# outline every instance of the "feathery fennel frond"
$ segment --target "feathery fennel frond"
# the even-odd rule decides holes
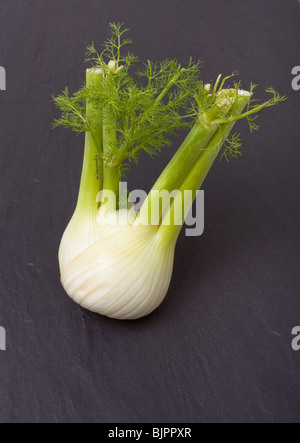
[[[62,93],[56,97],[52,97],[52,99],[55,104],[61,111],[61,119],[55,119],[53,124],[53,128],[60,126],[63,126],[67,128],[71,128],[75,132],[79,134],[90,129],[86,117],[86,100],[85,95],[83,89],[81,89],[71,97],[67,86]]]
[[[228,138],[224,145],[224,151],[222,155],[220,156],[220,160],[224,159],[223,158],[223,156],[228,163],[231,157],[232,160],[233,159],[237,158],[237,157],[242,155],[242,153],[240,149],[242,145],[240,134],[235,133],[237,134],[232,135],[229,139]]]
[[[191,60],[185,68],[175,58],[153,63],[149,60],[133,74],[132,69],[139,59],[131,52],[123,53],[124,48],[133,42],[124,35],[129,31],[120,23],[110,23],[111,35],[105,42],[103,51],[99,53],[92,42],[87,48],[87,62],[102,75],[101,82],[87,86],[86,84],[71,96],[67,88],[53,100],[61,112],[61,118],[54,121],[53,127],[61,125],[70,128],[78,134],[85,131],[93,133],[92,121],[103,123],[104,148],[98,151],[106,167],[117,167],[121,170],[127,170],[132,162],[138,162],[140,152],[144,151],[151,156],[155,155],[165,146],[170,145],[170,138],[179,128],[191,128],[197,118],[205,124],[205,117],[209,116],[209,123],[220,125],[231,123],[243,118],[247,118],[251,131],[258,130],[257,114],[260,110],[274,105],[286,99],[278,94],[272,87],[265,91],[272,94],[272,98],[260,104],[253,96],[256,84],[250,84],[250,91],[245,93],[250,95],[251,99],[244,114],[235,115],[232,111],[242,91],[240,82],[233,82],[232,89],[225,89],[225,83],[238,74],[234,73],[222,79],[220,74],[215,82],[204,84],[199,79],[200,63]],[[235,157],[240,154],[238,140],[235,136],[228,142],[222,157]],[[87,103],[91,104],[89,115],[85,114]]]
[[[55,120],[54,126],[62,125],[66,127],[70,127],[76,132],[91,131],[90,121],[85,112],[85,106],[88,101],[93,105],[94,114],[89,114],[92,119],[102,120],[108,131],[115,131],[115,137],[107,141],[107,146],[102,158],[107,166],[121,166],[124,161],[137,161],[141,150],[153,156],[165,146],[170,144],[170,137],[178,129],[184,127],[191,127],[196,115],[193,111],[193,97],[199,87],[199,82],[198,78],[200,65],[190,60],[187,67],[183,68],[177,60],[165,60],[159,63],[148,61],[143,66],[135,75],[131,73],[132,67],[138,62],[138,58],[132,53],[123,54],[124,47],[132,43],[131,39],[123,38],[128,30],[118,23],[110,25],[112,35],[104,44],[104,49],[102,53],[98,53],[93,42],[87,49],[87,59],[92,65],[92,69],[99,69],[103,76],[101,89],[97,86],[88,87],[84,86],[71,97],[67,89],[53,100],[63,114],[60,119]]]

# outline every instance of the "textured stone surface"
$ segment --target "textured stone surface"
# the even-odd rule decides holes
[[[291,329],[300,323],[299,272],[299,93],[291,89],[291,68],[299,63],[299,2],[295,0],[197,0],[140,1],[136,0],[0,0],[0,63],[7,71],[7,91],[0,91],[0,323],[7,331],[7,351],[0,352],[0,422],[263,422],[300,421],[300,354],[291,349]],[[94,40],[99,46],[106,37],[108,21],[122,21],[132,29],[136,52],[142,60],[178,57],[184,62],[191,56],[204,61],[203,78],[209,81],[220,72],[226,74],[239,69],[244,86],[251,81],[267,86],[271,85],[289,98],[287,103],[260,115],[261,131],[251,136],[245,124],[239,125],[244,133],[244,157],[229,164],[217,162],[204,187],[206,194],[206,230],[201,238],[180,238],[177,249],[174,277],[166,301],[152,316],[135,322],[119,322],[85,312],[68,299],[60,285],[57,261],[57,251],[61,235],[74,207],[80,172],[83,140],[62,129],[51,132],[51,121],[56,113],[49,99],[67,85],[75,89],[83,82],[85,45]],[[173,152],[167,148],[163,155],[149,163],[145,158],[129,181],[130,187],[148,189]]]

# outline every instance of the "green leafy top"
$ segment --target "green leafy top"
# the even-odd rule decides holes
[[[266,93],[272,94],[271,98],[262,103],[254,98],[254,90],[258,85],[251,83],[249,91],[242,90],[241,82],[234,82],[233,88],[227,89],[224,88],[226,81],[237,75],[237,72],[223,79],[220,73],[215,83],[205,84],[201,83],[199,92],[195,97],[198,107],[198,116],[200,121],[220,126],[225,124],[232,123],[245,118],[248,122],[251,132],[260,129],[256,122],[258,117],[257,113],[265,108],[273,106],[288,99],[284,96],[280,96],[272,87],[266,89]],[[228,138],[224,144],[224,151],[220,159],[226,158],[227,163],[231,157],[232,160],[243,154],[240,149],[242,145],[240,134],[236,133]],[[249,97],[246,111],[235,115],[232,111],[241,97]],[[220,146],[216,146],[216,149],[219,150]]]
[[[169,136],[182,127],[190,127],[196,114],[189,112],[193,108],[192,101],[194,96],[199,88],[199,63],[195,63],[191,60],[186,68],[182,68],[177,60],[166,60],[160,63],[154,63],[150,61],[143,65],[143,69],[132,74],[132,68],[138,61],[137,57],[129,52],[124,56],[121,51],[125,45],[131,44],[131,40],[122,38],[128,30],[122,28],[122,24],[110,24],[112,35],[104,44],[104,50],[100,55],[96,50],[93,44],[88,46],[87,61],[91,63],[95,72],[102,73],[102,81],[100,85],[89,87],[85,85],[77,92],[71,96],[67,87],[59,96],[53,98],[56,105],[61,111],[61,118],[55,120],[54,127],[61,125],[65,127],[69,127],[77,133],[87,131],[91,132],[95,120],[102,123],[104,136],[103,146],[99,146],[99,154],[107,166],[119,166],[126,160],[137,160],[141,149],[151,155],[155,154],[164,146],[170,143]],[[91,103],[93,111],[87,114],[86,109],[86,103]]]
[[[59,96],[53,98],[56,105],[61,111],[61,118],[54,120],[54,127],[59,126],[69,127],[77,133],[91,132],[98,145],[99,157],[107,168],[118,167],[124,170],[126,161],[137,161],[141,150],[153,155],[160,151],[163,146],[170,144],[170,136],[181,127],[192,127],[197,117],[201,121],[221,125],[247,117],[251,130],[257,130],[256,113],[263,109],[286,99],[270,88],[265,91],[272,94],[272,99],[260,104],[252,97],[256,85],[251,84],[250,92],[242,91],[240,83],[235,82],[232,89],[224,89],[225,82],[236,74],[223,78],[220,74],[215,83],[205,84],[199,80],[200,62],[195,63],[191,60],[186,68],[182,68],[177,60],[168,60],[158,63],[147,61],[140,70],[132,74],[132,69],[138,62],[138,58],[130,52],[123,56],[123,48],[133,42],[123,36],[129,31],[120,24],[110,23],[111,36],[104,44],[104,50],[99,55],[93,43],[88,46],[86,61],[91,63],[90,71],[101,76],[101,81],[90,85],[84,84],[80,90],[71,96],[67,87]],[[226,159],[239,156],[241,143],[236,133],[225,145],[225,151],[223,155]],[[246,112],[238,116],[231,115],[231,110],[242,93],[249,94],[251,98]],[[103,135],[99,138],[99,126]],[[96,126],[98,136],[94,134]]]

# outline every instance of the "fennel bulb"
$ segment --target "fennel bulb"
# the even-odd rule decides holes
[[[174,258],[175,242],[165,242],[163,237],[157,234],[157,228],[151,225],[145,226],[129,224],[125,226],[118,226],[115,232],[104,233],[102,240],[96,242],[86,249],[62,269],[61,280],[66,291],[71,298],[83,307],[100,314],[119,319],[135,319],[147,315],[160,305],[166,295],[172,275]]]
[[[62,112],[61,118],[55,121],[55,126],[61,125],[72,128],[77,133],[85,132],[85,150],[79,195],[76,210],[63,236],[59,251],[59,260],[62,285],[69,296],[82,307],[106,316],[119,319],[135,319],[148,315],[161,304],[168,290],[173,270],[175,246],[184,221],[196,195],[224,145],[223,158],[240,156],[240,141],[238,133],[230,136],[232,128],[239,119],[246,118],[252,130],[258,129],[254,114],[285,99],[271,89],[272,98],[261,104],[253,104],[253,85],[245,92],[237,82],[232,88],[225,89],[225,84],[232,76],[222,79],[220,74],[215,83],[203,84],[199,79],[199,64],[191,62],[186,68],[182,68],[176,60],[168,60],[159,64],[148,61],[143,71],[138,72],[137,80],[130,72],[131,66],[138,61],[133,54],[121,55],[121,49],[127,41],[121,40],[125,31],[121,25],[111,24],[112,36],[105,44],[105,51],[99,55],[92,44],[88,49],[89,59],[94,65],[86,72],[86,84],[71,97],[67,89],[53,100]],[[123,171],[128,169],[131,160],[137,161],[141,149],[152,155],[169,143],[169,137],[178,128],[189,128],[187,136],[149,193],[141,208],[137,213],[126,203],[126,208],[121,210],[119,185]],[[160,201],[160,192],[178,190],[173,200],[167,203]],[[182,197],[187,190],[193,194],[188,207],[182,207]],[[111,193],[114,197],[102,202],[98,200],[99,191]],[[177,223],[179,215],[181,222]]]

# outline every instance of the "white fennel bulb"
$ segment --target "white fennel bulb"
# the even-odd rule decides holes
[[[127,320],[140,318],[149,314],[161,304],[168,290],[173,270],[174,254],[176,240],[166,243],[160,235],[156,226],[133,225],[132,211],[121,210],[105,216],[99,210],[99,217],[101,224],[96,222],[98,229],[91,223],[91,238],[94,237],[95,242],[82,251],[66,265],[62,260],[61,271],[61,282],[66,292],[76,303],[89,310],[109,317]],[[70,235],[76,236],[76,228],[70,234],[65,235],[62,241],[61,249],[65,249],[63,241],[70,241]],[[122,219],[120,225],[119,215]],[[77,236],[81,235],[78,230]]]
[[[76,210],[67,227],[64,233],[60,244],[59,253],[59,265],[61,270],[76,257],[90,246],[101,240],[103,238],[101,230],[97,223],[95,214],[80,215],[78,210]]]

